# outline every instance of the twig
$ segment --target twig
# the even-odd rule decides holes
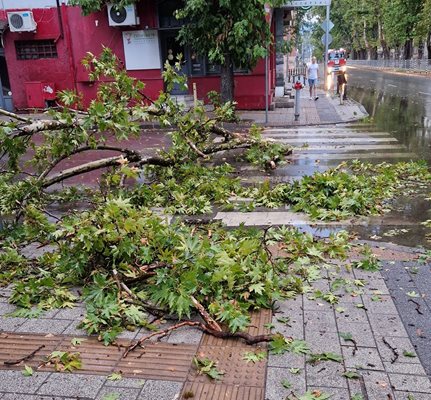
[[[0,114],[7,116],[20,121],[28,123],[32,123],[32,120],[27,118],[22,117],[14,113],[9,112],[3,109],[0,109]]]
[[[9,366],[13,365],[17,365],[21,363],[29,360],[33,358],[36,354],[39,351],[43,348],[45,348],[45,345],[40,345],[38,348],[29,354],[19,359],[15,360],[10,360],[4,361],[3,365],[9,365]]]
[[[185,321],[175,325],[143,337],[136,342],[130,345],[127,349],[123,355],[123,358],[127,357],[128,354],[139,346],[144,342],[155,336],[165,335],[171,331],[181,328],[186,326],[195,327],[201,330],[206,333],[218,338],[226,339],[231,338],[239,338],[244,340],[248,345],[252,345],[258,343],[265,342],[269,342],[273,339],[274,335],[272,334],[262,335],[258,335],[254,336],[249,334],[245,332],[236,332],[236,333],[221,331],[217,331],[210,328],[206,325],[200,322],[192,321]]]
[[[399,356],[399,354],[396,348],[392,347],[390,343],[389,344],[385,338],[386,337],[382,337],[382,340],[385,345],[392,351],[394,356],[391,360],[391,364],[395,363]]]
[[[217,331],[221,332],[222,330],[218,323],[214,320],[200,303],[192,296],[190,296],[191,300],[192,300],[193,304],[200,314],[209,327],[214,330]]]
[[[422,306],[419,303],[412,299],[409,299],[408,301],[413,303],[417,306],[415,308],[418,314],[423,315],[423,313],[420,308]]]

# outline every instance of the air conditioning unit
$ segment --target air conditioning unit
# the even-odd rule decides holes
[[[139,25],[139,18],[136,11],[136,5],[134,4],[123,6],[117,6],[113,4],[108,4],[107,10],[108,12],[109,26],[128,26]]]
[[[27,32],[36,31],[37,25],[34,19],[32,11],[15,11],[7,13],[8,21],[11,32]]]

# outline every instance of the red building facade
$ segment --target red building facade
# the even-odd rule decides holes
[[[146,85],[145,94],[154,99],[164,87],[161,73],[164,62],[180,52],[184,55],[183,73],[189,77],[189,91],[192,91],[192,83],[196,83],[198,98],[204,99],[208,91],[213,90],[219,91],[220,85],[219,66],[210,64],[205,58],[196,55],[191,46],[181,46],[175,39],[181,25],[171,14],[177,5],[176,0],[142,0],[127,14],[134,19],[114,27],[117,18],[120,22],[123,17],[110,13],[109,7],[88,16],[82,16],[80,8],[68,6],[57,0],[21,0],[19,9],[15,0],[3,0],[4,8],[1,19],[10,23],[3,31],[4,54],[7,66],[9,83],[13,104],[16,109],[43,107],[55,98],[55,91],[66,89],[75,89],[83,93],[86,104],[95,96],[95,86],[89,80],[87,71],[81,66],[81,61],[88,52],[99,54],[103,46],[111,48],[124,65],[130,75],[144,81]],[[265,61],[261,60],[253,71],[237,70],[235,74],[235,98],[240,109],[265,109],[265,75],[268,80],[268,102],[272,104],[275,86],[275,54],[271,51],[267,74],[265,70]],[[26,16],[29,10],[32,14],[35,25],[34,30],[23,31],[13,26],[14,22],[10,18],[13,13]],[[182,92],[177,89],[173,94],[192,94]]]

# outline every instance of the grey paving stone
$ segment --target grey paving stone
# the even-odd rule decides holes
[[[7,303],[8,302],[0,302],[0,316],[11,313],[16,310],[17,307],[15,305]]]
[[[101,376],[97,376],[78,374],[52,373],[39,389],[36,394],[55,395],[61,393],[62,395],[72,397],[86,397],[95,398],[104,383],[106,378]]]
[[[36,392],[39,387],[50,375],[50,373],[46,373],[38,372],[32,376],[26,377],[23,376],[21,371],[12,371],[0,370],[0,392],[11,393],[23,393],[32,394]]]
[[[64,335],[79,336],[89,336],[85,330],[83,329],[78,328],[79,323],[72,322],[64,331],[63,333]]]
[[[57,314],[55,316],[56,319],[62,319],[73,320],[82,321],[80,320],[84,318],[86,311],[84,307],[81,306],[77,306],[73,308],[66,308],[58,310]]]
[[[134,331],[125,330],[120,334],[118,336],[119,339],[127,339],[131,340],[135,339],[138,334],[139,330],[138,329]]]
[[[265,400],[277,400],[284,399],[293,391],[300,393],[304,393],[306,389],[305,375],[303,370],[300,374],[293,375],[287,369],[283,368],[278,368],[270,367],[267,372],[266,389],[266,393]],[[287,389],[281,384],[285,380],[292,384],[291,388]]]
[[[319,386],[310,386],[306,388],[308,389],[306,390],[311,391],[317,390],[323,393],[331,395],[330,400],[347,400],[350,398],[349,395],[349,390],[347,389],[336,388]]]
[[[408,395],[413,396],[413,400],[430,400],[430,398],[429,394],[420,393],[408,391],[409,392],[403,391],[394,391],[395,395],[395,400],[409,400],[409,399]]]
[[[384,365],[387,372],[393,373],[419,375],[426,376],[426,373],[424,369],[421,364],[417,363],[412,364],[404,363],[399,363],[383,362]]]
[[[291,316],[291,315],[302,311],[303,307],[303,305],[302,296],[301,296],[296,297],[296,298],[284,301],[277,301],[274,307],[276,316],[277,315],[281,314],[284,315]]]
[[[23,323],[27,321],[25,318],[4,317],[0,317],[0,332],[15,332]]]
[[[413,364],[420,363],[419,357],[407,357],[403,355],[404,351],[416,353],[414,348],[411,343],[409,338],[393,337],[385,337],[386,342],[398,352],[399,356],[396,361],[396,363],[411,363]],[[388,346],[384,344],[382,337],[377,336],[376,339],[377,344],[382,360],[387,362],[391,362],[394,357],[394,353]]]
[[[347,333],[351,333],[353,338],[356,342],[357,346],[362,347],[376,347],[375,339],[374,338],[373,333],[368,323],[354,323],[344,322],[342,326],[343,330],[340,329],[340,332]],[[340,341],[342,346],[352,346],[352,342],[343,340],[342,337]]]
[[[377,334],[386,336],[403,337],[409,337],[402,323],[398,314],[387,315],[379,314],[370,314],[369,317],[371,326],[373,331],[375,335]]]
[[[296,339],[304,339],[304,326],[303,322],[302,315],[297,315],[290,317],[288,322],[284,323],[277,320],[277,318],[282,318],[284,317],[278,314],[272,318],[272,322],[274,326],[274,332],[279,332],[284,335],[292,337]]]
[[[115,400],[136,400],[138,397],[141,389],[129,388],[121,388],[107,387],[103,387],[97,396],[96,400],[104,400],[108,394],[114,394],[118,395]]]
[[[370,371],[362,371],[362,373],[368,398],[368,400],[378,400],[389,399],[394,398],[394,396],[388,376],[384,372]]]
[[[29,319],[16,330],[16,332],[37,333],[42,333],[49,334],[47,333],[58,334],[62,334],[71,323],[70,321],[66,320],[42,319]]]
[[[281,355],[275,355],[269,354],[268,359],[268,366],[271,367],[296,368],[305,369],[305,356],[303,356],[287,352]]]
[[[332,305],[327,302],[321,299],[309,299],[308,297],[304,297],[304,308],[305,310],[318,311],[325,311],[329,312],[332,311]]]
[[[312,353],[334,352],[341,355],[341,348],[338,333],[328,332],[323,333],[307,330],[305,340],[309,345]]]
[[[324,383],[326,387],[339,388],[347,388],[347,379],[341,375],[344,373],[344,366],[340,363],[331,362],[327,361],[328,362],[320,362],[314,365],[307,364],[306,375],[307,386],[318,386]]]
[[[380,301],[371,301],[372,295],[363,295],[362,297],[365,306],[366,306],[368,314],[372,313],[379,314],[395,314],[398,312],[392,299],[389,295],[385,295],[379,296]]]
[[[191,328],[183,328],[179,330],[173,331],[172,331],[167,341],[169,343],[177,343],[196,344],[196,345],[200,343],[202,336],[202,332],[196,329],[194,329],[190,327]]]
[[[120,380],[115,381],[107,380],[105,382],[104,387],[123,388],[137,388],[141,389],[144,385],[145,384],[145,380],[141,379],[123,378]]]
[[[178,382],[166,381],[162,381],[148,380],[145,384],[138,398],[140,400],[173,400],[181,391],[183,384]]]
[[[342,347],[344,360],[346,368],[359,368],[369,370],[383,371],[384,367],[378,351],[376,348],[371,348],[361,347],[357,349],[355,355],[352,354],[352,347]]]
[[[350,323],[368,323],[367,315],[365,310],[361,308],[357,308],[355,305],[347,306],[346,303],[342,303],[337,306],[343,307],[345,309],[343,313],[336,313],[336,317],[337,323],[340,329],[344,331],[343,325],[345,322]],[[359,301],[358,304],[362,304]]]
[[[304,311],[304,317],[305,333],[309,330],[313,331],[328,332],[336,332],[337,330],[334,314],[332,311],[328,312],[322,311]]]
[[[5,394],[3,398],[0,395],[0,399],[5,400],[75,400],[78,398],[74,397],[66,397],[52,396],[32,395],[28,395],[20,393],[17,393],[13,394]]]
[[[431,394],[431,384],[429,378],[425,376],[421,376],[400,374],[389,374],[390,380],[395,390],[402,391],[413,391],[423,393],[427,393]]]

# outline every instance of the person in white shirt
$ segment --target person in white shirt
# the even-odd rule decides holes
[[[319,68],[317,62],[316,57],[313,56],[311,62],[308,66],[307,70],[309,87],[310,93],[310,100],[313,99],[313,91],[314,93],[314,100],[318,100],[318,96],[316,94],[316,87],[318,78]]]

